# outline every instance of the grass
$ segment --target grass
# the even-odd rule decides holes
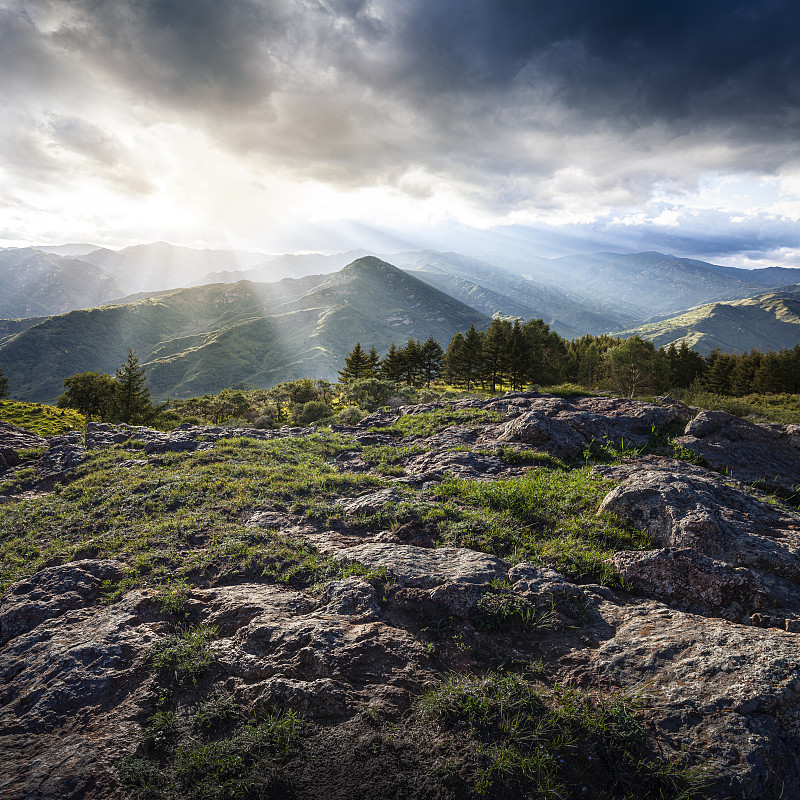
[[[405,436],[411,436],[428,437],[450,426],[457,425],[461,426],[478,425],[503,421],[505,413],[475,409],[458,409],[444,408],[422,413],[402,415],[392,426],[372,429],[378,432],[393,432]]]
[[[303,439],[287,439],[262,442],[248,439],[222,440],[210,451],[156,456],[144,465],[120,469],[119,462],[130,459],[130,453],[118,447],[88,452],[73,481],[40,498],[8,501],[0,506],[0,589],[46,565],[86,557],[118,557],[127,564],[122,579],[106,587],[111,600],[133,586],[155,586],[165,590],[181,582],[190,585],[231,582],[242,577],[261,577],[306,587],[349,567],[321,557],[313,547],[267,530],[246,527],[245,522],[256,509],[299,510],[380,484],[376,477],[341,474],[328,462],[349,445],[338,436],[321,434]]]
[[[755,421],[782,424],[791,424],[800,423],[800,395],[790,394],[752,394],[740,397],[717,394],[706,390],[688,389],[674,392],[674,395],[689,405],[712,411],[724,411],[735,416],[752,419]]]
[[[46,437],[60,435],[71,430],[84,429],[86,422],[85,417],[73,409],[60,409],[46,404],[3,400],[0,403],[0,421],[12,424]]]
[[[458,731],[465,758],[469,759],[474,791],[480,797],[572,798],[587,797],[622,800],[653,798],[681,800],[702,796],[703,784],[698,774],[656,755],[631,703],[622,696],[588,692],[557,685],[547,686],[537,679],[538,668],[530,674],[491,672],[482,676],[452,676],[439,687],[420,697],[416,712],[432,726],[443,732]]]
[[[335,502],[389,485],[384,477],[401,474],[403,462],[425,451],[417,441],[361,447],[346,437],[322,431],[308,437],[261,441],[245,438],[220,440],[209,450],[148,456],[146,463],[121,467],[133,454],[119,446],[89,452],[71,481],[35,499],[11,499],[0,505],[0,590],[45,566],[80,558],[118,558],[123,564],[122,576],[103,587],[110,603],[133,587],[154,586],[157,606],[175,628],[151,647],[148,660],[156,691],[136,754],[118,763],[119,778],[138,798],[238,798],[287,796],[287,775],[311,724],[286,709],[243,710],[223,689],[225,668],[214,658],[215,629],[189,624],[188,601],[193,587],[255,580],[313,591],[321,581],[356,575],[380,582],[387,574],[325,557],[300,537],[246,524],[256,510],[275,510],[332,525],[394,529],[409,522],[431,533],[437,544],[468,547],[500,556],[510,562],[531,561],[553,567],[574,581],[620,586],[619,575],[607,565],[612,552],[651,547],[648,535],[596,510],[613,483],[592,474],[588,463],[569,464],[554,457],[505,446],[496,453],[508,465],[531,468],[524,474],[488,482],[448,478],[425,491],[397,485],[401,499],[362,519],[350,519]],[[541,667],[521,674],[501,672],[451,678],[421,698],[406,727],[424,726],[428,739],[438,731],[465,743],[472,791],[483,797],[691,797],[692,779],[686,771],[652,755],[634,708],[623,699],[543,684]],[[482,638],[537,635],[535,629],[549,627],[552,619],[503,585],[483,594],[469,619]],[[501,421],[503,414],[478,410],[441,410],[402,417],[393,428],[404,436],[428,436],[450,425],[475,425]],[[378,474],[350,474],[333,467],[336,456],[356,449]],[[471,650],[475,637],[456,628],[446,631],[458,649]],[[623,455],[607,446],[604,458],[619,458]]]
[[[208,642],[216,637],[217,631],[213,627],[201,626],[179,626],[174,635],[159,640],[151,649],[149,655],[154,671],[164,680],[171,680],[179,684],[189,681],[196,683],[198,676],[207,670],[213,661],[213,656],[208,646]]]

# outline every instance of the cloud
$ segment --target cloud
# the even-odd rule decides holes
[[[682,193],[688,202],[707,175],[780,176],[797,163],[796,134],[800,120],[800,17],[790,0],[680,0],[658,4],[618,0],[435,0],[117,0],[32,0],[23,4],[14,0],[0,14],[0,68],[7,77],[1,90],[13,112],[0,122],[1,168],[9,175],[73,182],[87,178],[136,196],[163,190],[187,151],[200,171],[214,150],[240,162],[254,181],[316,183],[345,194],[379,186],[436,215],[473,225],[583,225],[632,215],[667,190],[677,208]],[[153,132],[170,127],[170,154],[153,145]],[[658,231],[658,215],[646,212],[647,225]]]

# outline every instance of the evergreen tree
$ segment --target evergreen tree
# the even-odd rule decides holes
[[[369,370],[369,375],[366,377],[377,377],[379,373],[380,358],[374,345],[372,345],[368,354],[368,359],[367,366]]]
[[[468,330],[464,337],[464,344],[462,366],[461,370],[462,380],[465,382],[467,390],[470,390],[475,382],[479,380],[482,372],[483,350],[485,335],[481,332],[477,331],[473,323]]]
[[[419,386],[422,369],[422,345],[420,341],[410,338],[403,349],[403,375],[405,382],[413,386]]]
[[[135,424],[140,424],[147,421],[153,414],[155,410],[151,402],[149,389],[146,384],[146,371],[133,350],[129,349],[127,358],[116,372],[115,376],[116,386],[113,405],[113,416],[118,421]]]
[[[421,378],[425,381],[426,387],[430,388],[431,381],[441,377],[442,366],[444,354],[441,346],[431,335],[422,346],[420,350]]]
[[[9,396],[9,389],[8,378],[3,373],[0,368],[0,399],[3,399]]]
[[[540,318],[529,320],[522,328],[527,344],[529,352],[529,365],[527,380],[532,383],[548,385],[553,385],[559,382],[562,378],[566,361],[567,349],[563,339]]]
[[[702,356],[696,351],[690,348],[684,339],[679,348],[675,349],[673,344],[668,352],[668,356],[670,363],[670,384],[677,388],[689,388],[698,377],[702,377],[706,369],[706,363]]]
[[[707,359],[707,369],[704,378],[704,382],[705,388],[712,392],[720,394],[729,394],[732,386],[730,381],[735,362],[732,356],[722,353],[718,347],[711,351]]]
[[[363,350],[358,341],[352,351],[346,356],[344,369],[339,372],[340,382],[345,383],[363,378],[372,376],[371,356]]]
[[[496,391],[497,384],[502,382],[503,378],[506,374],[509,361],[509,349],[511,326],[509,321],[494,318],[488,329],[484,342],[482,364],[484,377],[492,392]]]
[[[386,380],[397,382],[401,381],[403,377],[404,367],[404,356],[401,348],[398,348],[393,341],[380,364],[380,377]]]
[[[444,356],[443,365],[443,377],[446,382],[455,385],[459,385],[466,382],[465,373],[465,339],[463,333],[457,332],[452,338]]]
[[[522,390],[529,372],[529,358],[530,354],[528,344],[521,327],[520,320],[516,319],[510,333],[508,345],[508,376],[512,390]]]

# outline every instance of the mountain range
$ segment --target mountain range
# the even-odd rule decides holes
[[[239,384],[268,386],[284,380],[306,376],[335,379],[347,353],[358,339],[383,351],[394,341],[432,336],[447,343],[455,331],[467,329],[472,323],[485,328],[490,318],[376,257],[363,257],[331,276],[283,280],[270,284],[242,281],[232,284],[214,284],[162,292],[152,297],[49,317],[8,336],[0,346],[0,361],[17,397],[47,402],[60,394],[64,377],[87,370],[113,373],[132,347],[146,366],[153,397],[196,395]]]
[[[60,393],[63,378],[83,370],[114,371],[131,346],[146,365],[154,397],[185,396],[245,383],[263,385],[301,376],[333,378],[356,340],[384,351],[390,343],[431,336],[446,345],[453,333],[474,323],[485,328],[493,315],[543,319],[564,338],[610,332],[643,335],[659,345],[684,340],[704,353],[719,345],[725,351],[793,346],[800,338],[799,287],[800,269],[778,268],[745,270],[651,252],[632,254],[600,253],[545,259],[534,256],[514,269],[453,252],[417,251],[374,256],[358,250],[332,255],[315,253],[275,256],[237,251],[194,250],[159,242],[115,251],[84,244],[0,250],[0,366],[9,377],[14,397],[49,401]]]

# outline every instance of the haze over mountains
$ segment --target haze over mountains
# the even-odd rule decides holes
[[[369,256],[363,250],[325,256],[317,253],[276,256],[220,250],[193,250],[160,242],[113,251],[84,244],[0,250],[0,366],[10,379],[13,397],[49,401],[60,393],[63,378],[80,371],[114,371],[131,346],[146,365],[154,396],[189,396],[245,382],[263,386],[302,376],[333,378],[356,339],[383,352],[389,344],[432,335],[445,346],[454,332],[473,324],[486,327],[493,315],[543,319],[564,338],[608,332],[640,333],[659,345],[684,339],[703,353],[718,345],[727,351],[789,347],[800,339],[799,269],[779,268],[744,270],[651,252],[632,254],[602,253],[547,259],[533,256],[516,271],[457,253],[428,250]]]

